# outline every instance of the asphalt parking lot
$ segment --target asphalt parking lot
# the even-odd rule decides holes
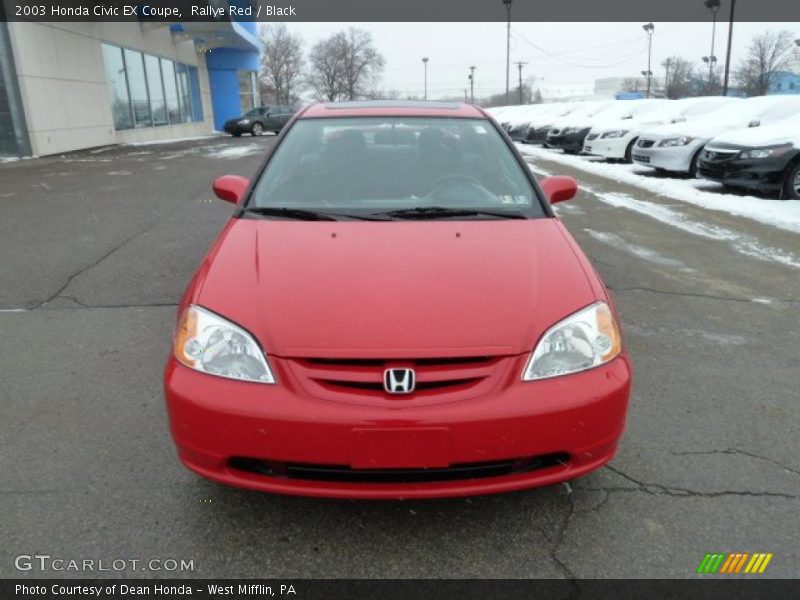
[[[67,558],[122,559],[176,558],[195,561],[193,573],[133,572],[91,573],[98,576],[295,577],[632,577],[651,578],[692,577],[706,552],[774,552],[766,577],[796,577],[800,560],[800,362],[800,266],[797,234],[678,202],[539,159],[536,168],[576,176],[585,187],[575,201],[562,205],[561,216],[616,296],[636,374],[628,424],[618,456],[607,468],[567,485],[503,495],[439,501],[389,502],[337,501],[274,496],[223,487],[198,478],[179,465],[170,440],[161,390],[161,372],[169,347],[176,303],[186,283],[229,214],[231,206],[212,199],[210,180],[224,173],[252,176],[273,138],[244,137],[110,148],[0,165],[0,510],[0,577],[82,576],[86,573],[17,571],[14,556],[38,553]],[[661,208],[637,211],[637,201]]]

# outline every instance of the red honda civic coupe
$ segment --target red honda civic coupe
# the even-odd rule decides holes
[[[166,365],[164,385],[172,433],[181,461],[191,470],[211,480],[240,487],[287,494],[355,498],[423,498],[504,492],[570,480],[599,468],[613,457],[624,427],[632,375],[613,302],[595,270],[550,207],[576,195],[575,180],[552,176],[537,182],[507,136],[481,108],[455,103],[348,102],[312,105],[293,117],[253,181],[235,176],[222,176],[213,183],[216,195],[237,207],[180,300],[172,354]]]

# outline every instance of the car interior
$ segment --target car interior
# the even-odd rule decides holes
[[[505,204],[531,205],[533,194],[530,184],[510,151],[503,147],[503,141],[488,123],[443,121],[442,125],[403,123],[385,123],[322,127],[310,120],[296,125],[289,135],[298,136],[293,144],[286,138],[286,151],[275,156],[257,191],[256,205],[283,205],[346,206],[350,208],[419,206],[425,198],[432,204],[450,206],[497,206]]]

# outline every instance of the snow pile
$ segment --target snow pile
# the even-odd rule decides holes
[[[794,232],[800,233],[800,200],[773,200],[756,197],[705,191],[723,189],[721,185],[707,180],[662,178],[652,176],[653,171],[637,165],[605,163],[579,156],[563,154],[552,150],[521,144],[516,144],[523,154],[557,162],[603,177],[622,183],[639,187],[653,193],[707,209],[724,212]]]

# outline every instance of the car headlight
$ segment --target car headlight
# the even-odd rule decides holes
[[[689,144],[694,138],[687,136],[678,136],[680,137],[667,138],[658,143],[659,147],[669,147],[684,146]]]
[[[741,151],[739,155],[741,159],[761,159],[779,156],[787,152],[793,148],[793,144],[786,144],[784,145],[751,149]]]
[[[619,138],[625,136],[629,130],[614,130],[612,131],[608,131],[602,134],[601,138]]]
[[[248,119],[243,119],[239,121],[240,126],[241,125],[246,125],[250,124],[250,120]]]
[[[620,331],[609,306],[604,302],[598,302],[564,319],[545,332],[531,355],[523,374],[523,380],[528,381],[543,379],[579,372],[607,363],[619,355],[622,347]]]
[[[177,360],[188,367],[209,374],[233,379],[265,383],[276,383],[263,351],[255,340],[247,331],[217,315],[199,306],[191,305],[181,315],[174,335],[174,354]]]

